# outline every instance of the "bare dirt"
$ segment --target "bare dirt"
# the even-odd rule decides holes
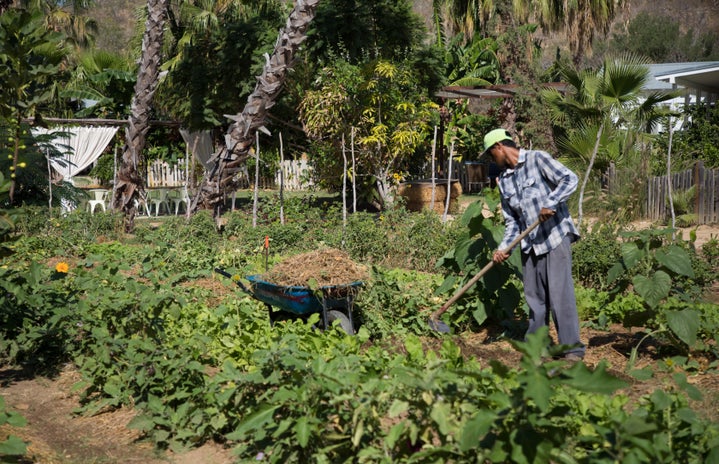
[[[126,427],[136,412],[127,408],[86,417],[73,413],[80,403],[72,388],[81,376],[70,364],[57,375],[51,378],[33,375],[10,367],[0,368],[0,392],[9,409],[19,412],[27,419],[27,426],[19,428],[0,426],[0,441],[11,433],[29,443],[27,457],[15,461],[0,455],[0,462],[55,464],[102,464],[106,463],[181,464],[228,464],[234,462],[231,451],[219,444],[210,443],[184,453],[158,452],[136,432]],[[610,372],[628,382],[628,387],[622,392],[634,398],[671,384],[670,377],[674,369],[666,363],[667,350],[655,341],[643,343],[635,367],[651,367],[657,374],[652,379],[639,381],[627,375],[625,370],[632,348],[638,345],[644,334],[641,330],[614,326],[608,331],[600,331],[583,326],[581,336],[588,349],[584,361],[591,369],[605,361]],[[520,357],[507,340],[500,338],[491,327],[477,333],[468,333],[452,336],[466,356],[474,357],[484,364],[496,359],[510,366],[516,366]],[[688,380],[704,394],[703,400],[692,405],[695,410],[702,411],[713,421],[719,421],[719,411],[715,406],[719,401],[719,374],[709,366],[710,359],[695,358],[699,368],[689,374]],[[719,226],[699,226],[696,230],[696,246],[700,247],[709,240],[719,236]],[[207,284],[220,293],[233,291],[208,278]],[[713,301],[719,304],[719,286],[714,285]],[[426,344],[430,347],[439,343],[437,339],[427,339]],[[651,224],[636,223],[638,229]]]

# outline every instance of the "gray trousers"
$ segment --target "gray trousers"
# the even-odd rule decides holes
[[[571,243],[569,237],[564,237],[562,244],[545,255],[537,256],[533,253],[528,254],[522,253],[523,278],[525,297],[530,308],[528,334],[533,333],[541,327],[549,324],[550,313],[556,327],[560,344],[573,346],[565,354],[574,354],[583,357],[586,349],[580,340],[578,315],[572,273]]]

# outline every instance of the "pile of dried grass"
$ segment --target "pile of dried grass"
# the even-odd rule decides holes
[[[309,287],[313,278],[318,287],[344,285],[359,281],[366,280],[369,274],[365,266],[353,262],[345,252],[335,249],[322,249],[290,257],[275,265],[263,276],[263,280],[281,286],[296,286]]]

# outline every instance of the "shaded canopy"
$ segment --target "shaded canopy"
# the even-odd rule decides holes
[[[55,138],[49,143],[59,152],[64,155],[61,157],[49,157],[50,165],[68,181],[92,164],[103,152],[114,136],[118,129],[117,127],[104,127],[82,126],[80,127],[67,127],[60,130],[56,129],[36,128],[32,129],[34,135],[56,134]]]

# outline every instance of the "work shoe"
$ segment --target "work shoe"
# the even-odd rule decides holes
[[[573,363],[583,361],[583,357],[574,353],[569,353],[565,355],[564,355],[563,359],[568,362]]]

